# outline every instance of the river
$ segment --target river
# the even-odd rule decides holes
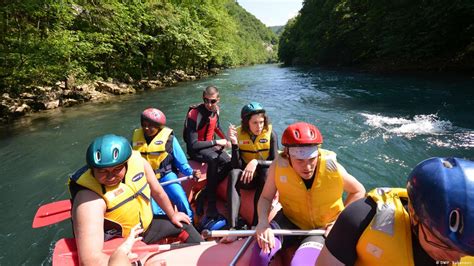
[[[0,223],[0,265],[23,264],[29,265],[50,264],[54,244],[58,239],[71,236],[71,226],[69,221],[36,230],[31,228],[32,219],[38,207],[46,203],[67,198],[66,185],[68,174],[85,164],[85,150],[94,137],[108,133],[120,134],[130,138],[134,128],[139,126],[141,110],[151,106],[161,109],[167,116],[168,125],[174,129],[182,144],[181,133],[185,114],[189,105],[200,101],[202,91],[207,85],[214,84],[221,90],[221,126],[226,129],[230,123],[238,124],[241,106],[250,101],[258,101],[265,107],[273,123],[274,128],[280,137],[286,126],[297,121],[306,121],[318,126],[324,137],[324,148],[334,151],[338,154],[338,160],[348,171],[362,182],[368,190],[376,186],[404,186],[406,177],[412,167],[422,160],[434,156],[457,156],[474,160],[474,80],[468,78],[437,76],[388,76],[307,68],[284,68],[277,65],[260,65],[227,70],[216,76],[196,81],[183,83],[171,88],[118,97],[115,101],[106,103],[88,103],[75,107],[53,110],[25,117],[10,125],[0,127],[0,209],[2,216]]]

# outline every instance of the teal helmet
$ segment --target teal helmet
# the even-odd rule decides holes
[[[248,116],[259,113],[265,113],[265,110],[261,104],[257,102],[250,102],[250,103],[244,106],[241,111],[241,119],[242,119]]]
[[[107,134],[96,138],[89,146],[86,153],[86,160],[89,167],[98,168],[104,168],[116,166],[121,164],[127,161],[130,157],[132,153],[132,149],[127,139],[121,136],[111,134]]]

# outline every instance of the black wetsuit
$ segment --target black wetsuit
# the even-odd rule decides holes
[[[207,212],[207,216],[215,218],[218,214],[216,206],[217,196],[217,186],[228,174],[231,169],[230,156],[227,154],[222,146],[216,144],[216,140],[199,140],[198,135],[198,131],[208,127],[210,117],[218,116],[216,112],[209,111],[203,104],[196,107],[197,111],[202,115],[201,120],[197,121],[188,115],[186,123],[185,136],[187,152],[191,159],[200,162],[207,163],[207,178],[206,193],[208,205]],[[219,121],[216,122],[216,131],[221,138],[226,138],[219,125]],[[196,123],[200,123],[197,126]]]

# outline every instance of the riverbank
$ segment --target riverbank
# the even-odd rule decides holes
[[[32,113],[59,108],[72,106],[87,102],[92,102],[109,101],[115,96],[127,94],[133,94],[140,91],[161,89],[167,87],[172,86],[179,82],[186,81],[190,81],[217,74],[220,70],[214,67],[212,70],[189,74],[181,70],[176,70],[172,71],[168,74],[159,75],[156,79],[151,80],[145,79],[137,81],[131,80],[127,83],[112,80],[104,81],[95,81],[82,84],[75,84],[74,80],[70,79],[66,81],[57,82],[54,86],[32,86],[28,87],[19,94],[11,93],[2,93],[0,100],[0,121],[3,123],[11,123],[16,119]]]

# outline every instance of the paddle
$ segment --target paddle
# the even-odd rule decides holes
[[[62,200],[55,202],[49,203],[44,205],[39,208],[34,217],[32,227],[37,228],[46,226],[57,223],[70,218],[71,216],[71,205],[70,200]],[[194,177],[191,175],[172,180],[166,181],[160,184],[164,186],[182,181],[188,180]]]
[[[63,200],[50,203],[44,205],[40,207],[37,211],[33,220],[32,228],[37,228],[41,227],[60,222],[67,219],[71,216],[70,209],[71,211],[71,203],[69,199],[67,200]]]
[[[203,230],[201,234],[204,238],[214,237],[237,236],[250,236],[255,235],[256,230],[212,230],[214,231],[207,230]],[[278,229],[272,229],[274,235],[302,235],[306,236],[315,235],[323,235],[325,232],[325,230],[313,229],[315,230],[300,230]]]
[[[74,238],[64,238],[66,239],[61,239],[56,243],[53,254],[52,263],[54,265],[79,265],[78,260],[77,248],[76,243]],[[151,253],[170,250],[192,246],[199,245],[205,245],[216,244],[216,241],[209,241],[198,243],[186,243],[172,244],[158,245],[156,244],[148,245],[141,241],[134,244],[131,252],[137,254],[139,259],[143,259],[143,258]],[[125,239],[123,238],[117,238],[104,242],[104,246],[102,252],[108,255],[110,255],[115,251],[118,246],[120,246]]]
[[[188,180],[193,179],[193,175],[189,175],[191,176],[185,176],[177,179],[166,181],[159,184],[162,186],[164,186],[175,183],[182,181],[184,181]]]

